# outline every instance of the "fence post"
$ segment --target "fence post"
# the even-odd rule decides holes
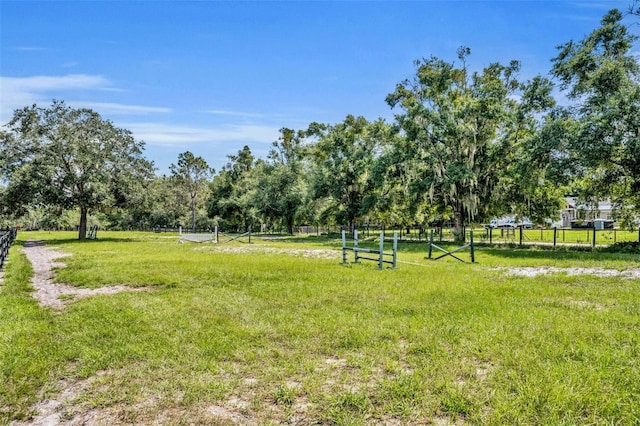
[[[471,259],[471,263],[475,263],[474,243],[473,232],[473,230],[471,230],[470,233],[470,243]]]
[[[397,255],[397,246],[398,238],[397,233],[394,232],[393,249],[393,262],[392,264],[394,269],[396,267]]]
[[[491,227],[489,227],[489,241],[492,246],[492,234],[493,228]]]
[[[214,228],[214,240],[216,244],[219,242],[218,235],[218,227],[217,224]]]
[[[248,243],[251,244],[251,231],[252,229],[250,225],[248,228]]]
[[[555,250],[557,238],[557,229],[555,226],[553,229],[553,246]]]
[[[384,246],[384,234],[382,231],[380,234],[379,253],[379,269],[383,269],[383,258],[384,252],[383,254]],[[394,231],[394,237],[398,233]]]
[[[354,263],[358,263],[358,239],[358,233],[357,229],[354,229]]]
[[[596,223],[594,219],[593,226],[593,238],[592,247],[595,248],[596,246]]]
[[[433,235],[433,229],[431,229],[430,232],[429,248],[428,257],[430,260],[432,257],[432,253]],[[639,239],[640,237],[640,229],[639,231]]]
[[[521,224],[519,227],[519,245],[522,246],[523,242],[523,227]]]
[[[346,231],[342,230],[342,252],[343,262],[341,263],[345,264],[347,263],[346,246]]]

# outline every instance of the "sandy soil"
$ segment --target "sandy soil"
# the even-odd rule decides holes
[[[633,268],[620,271],[620,270],[600,268],[588,268],[572,267],[568,268],[552,267],[521,267],[517,268],[508,268],[506,273],[513,275],[531,277],[553,273],[565,273],[569,276],[582,275],[591,275],[601,277],[619,277],[629,279],[640,279],[640,269],[635,269]]]
[[[147,290],[118,285],[120,286],[111,286],[94,289],[79,288],[64,284],[53,282],[54,268],[65,267],[64,263],[58,262],[55,260],[70,255],[67,253],[59,252],[45,246],[43,242],[37,241],[26,241],[24,248],[24,252],[31,263],[34,270],[34,274],[32,280],[32,284],[35,290],[33,294],[41,306],[46,307],[51,307],[58,310],[63,309],[66,303],[82,298],[100,294],[112,294],[124,291],[134,291]]]

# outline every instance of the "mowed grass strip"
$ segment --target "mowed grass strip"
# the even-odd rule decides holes
[[[17,245],[12,250],[0,295],[2,343],[0,350],[0,411],[3,421],[30,418],[32,404],[46,398],[65,398],[59,410],[67,420],[82,415],[115,423],[368,424],[408,424],[438,422],[481,424],[634,424],[640,421],[640,293],[638,280],[555,274],[533,278],[509,276],[502,268],[537,265],[572,266],[602,265],[619,269],[637,265],[636,258],[590,253],[483,250],[476,265],[463,264],[452,259],[425,261],[425,245],[401,244],[399,259],[409,262],[394,270],[378,270],[375,262],[341,265],[340,241],[318,238],[254,240],[254,244],[177,244],[177,237],[137,233],[102,233],[96,241],[78,242],[72,234],[22,233],[19,239],[47,239],[49,245],[73,254],[57,272],[57,281],[90,288],[111,285],[150,287],[150,291],[98,296],[74,301],[60,314],[39,307],[29,295],[29,266]]]

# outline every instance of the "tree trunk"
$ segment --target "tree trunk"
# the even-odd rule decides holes
[[[196,231],[196,214],[195,201],[195,197],[191,197],[191,205],[192,225],[192,232],[195,233]]]
[[[82,240],[86,238],[87,224],[88,208],[86,207],[80,207],[80,217],[79,236],[79,240]]]
[[[461,202],[456,202],[453,207],[454,209],[454,238],[456,243],[464,243],[465,239],[464,230],[464,210]]]

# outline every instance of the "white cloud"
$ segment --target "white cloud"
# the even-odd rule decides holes
[[[161,113],[168,113],[172,111],[170,108],[158,107],[152,107],[136,105],[131,105],[115,103],[97,102],[92,102],[72,101],[67,104],[75,108],[89,108],[94,110],[102,115],[115,114],[138,114]]]
[[[17,109],[34,104],[48,105],[55,98],[67,100],[67,104],[75,108],[82,107],[90,108],[103,115],[168,113],[172,112],[170,108],[135,105],[107,102],[79,101],[69,100],[69,91],[83,91],[91,93],[97,91],[121,92],[123,90],[116,87],[106,78],[100,75],[70,74],[65,76],[38,76],[17,78],[13,77],[0,77],[0,123],[6,123]]]
[[[0,77],[0,123],[4,123],[9,120],[12,115],[14,110],[37,103],[37,104],[44,103],[48,104],[51,100],[50,93],[62,90],[71,90],[75,89],[86,90],[97,90],[110,87],[110,83],[105,77],[80,74],[73,74],[65,76],[38,76],[17,78],[13,77]]]
[[[279,128],[261,125],[244,125],[230,124],[213,127],[174,126],[160,123],[128,123],[121,126],[131,130],[136,139],[144,140],[148,145],[179,146],[185,146],[196,143],[214,143],[233,142],[260,143],[269,144],[276,140],[279,134]]]
[[[210,114],[215,115],[235,117],[246,118],[263,118],[267,117],[263,114],[255,113],[250,113],[238,111],[226,110],[206,110],[203,112]]]

